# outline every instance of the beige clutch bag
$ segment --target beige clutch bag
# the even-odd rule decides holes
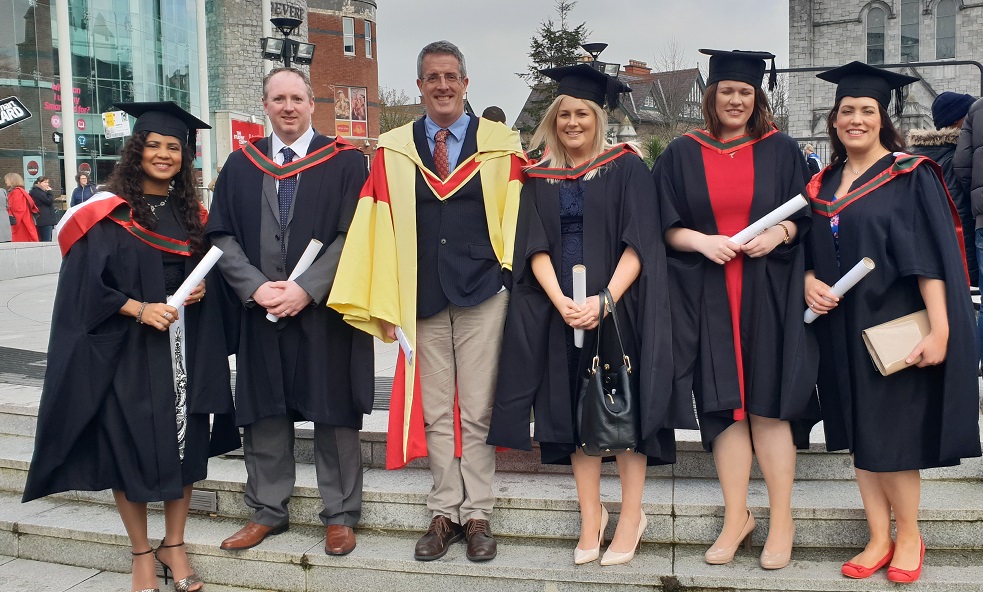
[[[863,339],[876,368],[883,376],[887,376],[911,366],[905,362],[906,357],[930,331],[930,324],[926,309],[916,312],[882,324],[865,329],[862,333]]]

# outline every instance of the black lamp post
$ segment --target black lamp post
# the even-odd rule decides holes
[[[270,19],[272,24],[280,31],[284,38],[265,37],[261,39],[263,58],[273,61],[283,60],[285,67],[290,67],[292,61],[297,64],[307,65],[311,64],[316,45],[290,39],[290,35],[303,23],[300,19],[288,17],[278,17]]]
[[[592,59],[591,65],[596,69],[609,75],[617,76],[620,70],[620,64],[602,62],[598,60],[600,54],[609,45],[605,43],[587,43],[581,45],[581,48],[591,55]]]

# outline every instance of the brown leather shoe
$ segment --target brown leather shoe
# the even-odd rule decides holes
[[[496,557],[497,553],[497,544],[490,530],[489,520],[471,519],[465,525],[465,531],[467,542],[467,548],[466,555],[469,560],[474,561],[487,561]]]
[[[356,540],[353,528],[344,525],[334,524],[326,526],[326,537],[325,550],[326,554],[339,556],[348,554],[354,550],[356,545]]]
[[[461,526],[455,523],[445,516],[436,516],[432,520],[426,534],[418,540],[415,549],[415,560],[428,561],[439,559],[445,555],[450,545],[464,538],[464,532]]]
[[[263,525],[250,521],[241,529],[233,535],[222,542],[220,548],[224,550],[242,550],[254,547],[262,542],[267,536],[271,536],[282,533],[288,530],[289,524],[284,524],[273,527]]]

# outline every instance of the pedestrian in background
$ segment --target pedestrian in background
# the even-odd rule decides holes
[[[9,222],[11,226],[12,242],[38,242],[38,233],[33,217],[39,210],[29,194],[25,189],[23,177],[17,173],[9,173],[4,176],[4,182],[7,192],[7,211]]]
[[[932,107],[934,130],[926,129],[911,129],[907,135],[907,143],[911,154],[926,156],[934,161],[941,167],[946,187],[959,215],[963,232],[966,265],[969,272],[971,285],[978,286],[979,272],[975,247],[975,221],[968,191],[957,180],[954,164],[954,157],[961,128],[969,108],[975,100],[974,96],[946,91],[940,94],[933,103]]]
[[[974,241],[978,267],[983,265],[983,97],[972,104],[966,113],[953,158],[953,169],[958,184],[965,195],[969,196],[972,212],[975,217],[975,234]],[[983,315],[978,315],[978,339],[982,359],[983,357]],[[968,233],[970,228],[964,228],[964,233]],[[983,278],[983,269],[978,274]]]
[[[73,191],[70,203],[70,206],[75,206],[88,200],[96,192],[96,188],[90,184],[90,178],[84,173],[80,173],[76,176],[77,186]]]
[[[38,232],[40,242],[50,242],[52,239],[52,230],[57,221],[57,219],[54,208],[54,195],[50,185],[50,180],[47,176],[42,176],[37,178],[29,193],[38,209],[38,214],[36,215],[35,222]]]
[[[11,241],[11,217],[8,213],[4,215],[0,216],[0,243]],[[0,187],[0,204],[7,212],[7,192],[4,187]]]
[[[808,171],[811,176],[817,174],[823,167],[822,161],[816,153],[812,144],[806,144],[803,149],[806,159]]]

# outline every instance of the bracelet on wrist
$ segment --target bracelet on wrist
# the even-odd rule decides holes
[[[142,302],[139,308],[135,319],[137,323],[142,324],[143,324],[142,317],[142,315],[148,303],[146,302]]]
[[[783,221],[776,224],[783,229],[784,233],[784,238],[782,242],[787,245],[791,241],[790,233],[788,228]]]

